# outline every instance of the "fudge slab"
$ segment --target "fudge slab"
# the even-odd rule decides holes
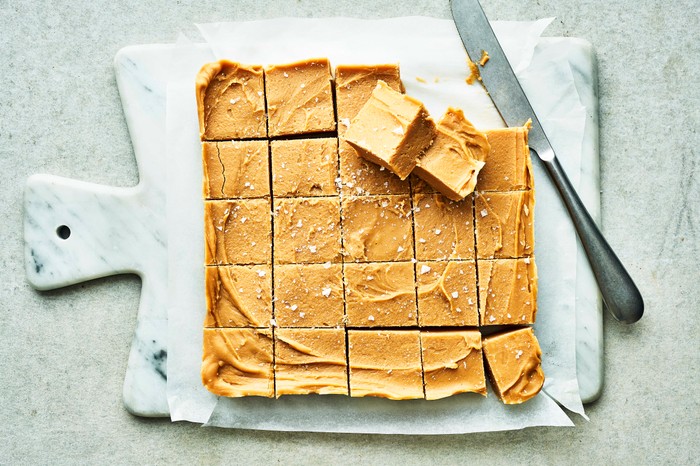
[[[274,397],[273,352],[273,342],[271,329],[242,329],[238,328],[222,329],[215,329],[205,328],[203,340],[202,380],[205,387],[211,392],[219,396],[234,397],[253,396]]]
[[[306,197],[336,195],[340,194],[335,181],[338,175],[338,138],[318,138],[313,139],[275,140],[270,143],[272,163],[273,185],[273,196],[278,197]]]
[[[203,142],[203,196],[208,199],[245,198],[265,197],[270,195],[269,178],[268,143],[264,140],[249,140],[247,141],[225,141]]]
[[[531,189],[527,191],[495,192],[476,193],[475,200],[476,248],[478,252],[478,258],[514,258],[531,256],[534,252],[534,210],[535,204],[534,193]]]
[[[472,204],[473,200],[472,195],[461,201],[452,201],[439,194],[415,194],[414,199],[414,210],[416,254],[418,260],[475,259],[473,209]]]
[[[534,258],[481,260],[477,261],[479,284],[480,321],[482,326],[499,325],[522,325],[535,323],[537,308],[537,271]]]
[[[271,263],[271,208],[269,199],[243,199],[245,200],[205,201],[204,206],[205,230],[205,261],[206,265],[251,264]]]
[[[268,327],[273,316],[272,307],[272,290],[271,269],[270,265],[234,266],[213,266],[205,268],[206,300],[206,312],[204,327]]]
[[[474,260],[455,262],[417,262],[416,267],[416,281],[417,287],[419,323],[421,327],[434,326],[478,326],[479,322],[478,310],[476,276],[476,264]]]
[[[476,189],[480,191],[505,191],[529,189],[533,187],[533,178],[531,161],[528,144],[528,127],[513,127],[485,131],[491,149],[486,157],[486,163],[479,174]]]

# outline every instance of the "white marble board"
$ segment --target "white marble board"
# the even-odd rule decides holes
[[[204,62],[214,58],[209,46],[203,44],[187,47],[172,45],[149,45],[128,47],[120,51],[115,60],[116,76],[140,174],[139,185],[127,188],[103,186],[47,175],[35,175],[28,180],[25,195],[25,256],[27,277],[31,285],[41,290],[58,288],[100,277],[122,273],[137,273],[143,280],[141,301],[125,379],[123,396],[125,407],[135,415],[154,417],[169,415],[166,393],[167,332],[167,255],[165,207],[166,179],[163,168],[167,162],[165,151],[166,92],[168,83],[193,74],[185,63]],[[577,306],[577,370],[581,397],[585,403],[596,399],[602,390],[602,318],[600,310],[597,293],[591,291],[594,284],[586,274],[585,259],[581,258],[578,267],[584,278],[577,283],[577,300],[589,305]],[[597,104],[595,59],[589,44],[575,39],[556,39],[567,41],[578,91],[586,102],[590,125],[594,126],[584,142],[584,156],[595,164],[582,167],[581,177],[596,180],[587,186],[597,185]],[[590,189],[582,195],[596,217],[599,210],[597,194]],[[70,236],[63,240],[66,230],[62,226],[70,228]]]

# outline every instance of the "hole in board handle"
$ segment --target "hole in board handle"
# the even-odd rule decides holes
[[[69,227],[65,225],[61,225],[56,229],[56,233],[58,237],[64,240],[66,240],[70,237],[71,233],[71,231]]]

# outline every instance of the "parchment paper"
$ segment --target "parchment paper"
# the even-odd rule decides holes
[[[202,386],[200,376],[202,326],[204,314],[203,259],[203,210],[201,198],[201,158],[193,80],[168,85],[168,144],[169,281],[170,294],[169,321],[168,396],[172,419],[251,429],[420,434],[459,433],[516,429],[538,425],[565,426],[574,425],[557,403],[583,415],[576,376],[575,305],[577,250],[575,234],[567,214],[540,166],[535,164],[537,196],[536,215],[536,258],[539,270],[538,322],[534,328],[543,349],[543,365],[547,380],[543,393],[521,406],[503,406],[491,391],[487,399],[470,393],[438,401],[396,401],[328,396],[285,397],[275,400],[258,398],[218,399]],[[282,19],[241,23],[221,23],[198,26],[215,56],[250,63],[281,63],[312,56],[328,56],[333,64],[346,63],[399,62],[407,93],[423,101],[437,119],[448,106],[460,107],[476,126],[484,129],[503,126],[502,120],[480,85],[467,86],[466,55],[452,21],[413,17],[386,20],[326,19]],[[579,173],[586,114],[566,70],[570,64],[538,39],[550,19],[533,22],[497,22],[493,25],[508,57],[518,73],[548,135],[570,173]],[[537,60],[540,53],[551,54],[555,60]]]

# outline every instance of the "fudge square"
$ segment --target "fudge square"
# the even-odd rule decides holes
[[[202,382],[209,391],[218,396],[235,397],[251,396],[274,397],[273,357],[273,342],[271,329],[244,329],[240,328],[220,329],[213,329],[205,328],[203,342]]]
[[[273,184],[273,193],[275,197],[291,197],[337,195],[338,191],[335,181],[338,175],[338,140],[334,138],[275,140],[270,143],[272,162]]]
[[[361,156],[392,171],[402,180],[406,179],[415,166],[418,158],[432,142],[436,134],[435,125],[422,103],[392,89],[384,81],[379,81],[370,98],[351,122],[349,128],[344,135],[345,140],[355,148]]]
[[[474,245],[472,196],[457,202],[451,201],[439,194],[415,194],[414,199],[414,210],[416,254],[418,260],[473,259],[475,255]]]
[[[269,181],[268,142],[264,140],[249,140],[245,141],[237,141],[203,142],[203,172],[204,179],[203,188],[204,198],[209,199],[240,198],[266,197],[270,195]]]
[[[498,397],[506,404],[518,404],[528,400],[538,394],[544,384],[544,375],[541,365],[541,350],[532,328],[523,328],[517,330],[507,331],[483,338],[483,350],[490,379]]]
[[[379,196],[343,197],[342,204],[343,241],[346,262],[353,261],[393,261],[410,260],[413,256],[413,237],[410,199],[408,195],[389,195]]]
[[[244,199],[246,200],[212,201],[205,201],[204,207],[205,229],[205,261],[206,265],[247,264],[271,263],[271,222],[270,199]]]
[[[350,380],[350,392],[352,397],[374,396],[398,400],[407,399],[424,398],[421,361],[420,342],[419,332],[415,330],[388,330],[382,331],[370,330],[348,330],[348,353]]]
[[[483,360],[481,333],[477,330],[463,330],[459,331],[422,331],[420,334],[425,387],[425,397],[429,400],[444,398],[458,393],[473,392],[486,396],[487,393]]]
[[[415,326],[417,322],[413,263],[409,262],[394,262],[392,263],[345,263],[344,267],[345,279],[345,297],[346,303],[347,325],[351,327],[390,327]]]
[[[534,194],[532,190],[526,191],[498,192],[477,193],[475,197],[476,237],[476,246],[479,258],[513,258],[531,256],[534,252]]]
[[[400,78],[399,64],[376,64],[374,65],[338,65],[335,70],[335,82],[337,113],[339,125],[337,130],[341,136],[350,125],[350,121],[354,118],[370,97],[379,80],[383,81],[388,87],[403,94],[404,88]]]
[[[525,126],[490,130],[486,131],[487,138],[490,145],[490,150],[486,158],[486,163],[479,174],[476,189],[480,191],[505,191],[529,189],[533,187],[533,178],[531,162],[528,144],[528,130]]]
[[[203,66],[196,79],[196,93],[198,108],[200,135],[201,140],[220,140],[262,138],[267,137],[263,70],[260,65],[244,65],[226,60],[221,60]]]
[[[343,324],[344,311],[342,265],[328,263],[322,264],[288,264],[275,266],[275,321],[281,327],[335,327]]]
[[[340,204],[338,197],[318,197],[316,198],[291,198],[275,200],[274,235],[274,255],[276,263],[311,263],[340,262],[341,253]]]
[[[537,310],[537,271],[534,258],[482,260],[477,261],[479,281],[480,315],[482,326],[520,324],[534,324]]]
[[[235,266],[211,266],[205,268],[206,300],[206,313],[204,327],[268,327],[272,318],[271,284],[271,265]]]
[[[359,195],[396,194],[406,194],[410,192],[410,184],[408,180],[401,180],[390,171],[360,156],[355,148],[341,138],[339,144],[339,173],[342,193],[346,195]]]
[[[321,132],[336,130],[335,115],[331,85],[331,75],[329,62],[327,58],[315,58],[288,64],[266,66],[265,71],[265,81],[270,137]]]
[[[333,394],[348,395],[345,330],[341,328],[303,329],[277,328],[275,332],[275,368],[276,396],[300,394]]]
[[[419,323],[421,327],[434,326],[478,326],[479,322],[478,313],[476,277],[476,265],[474,260],[469,261],[449,262],[417,262],[416,267],[416,275],[418,295],[418,309]]]

